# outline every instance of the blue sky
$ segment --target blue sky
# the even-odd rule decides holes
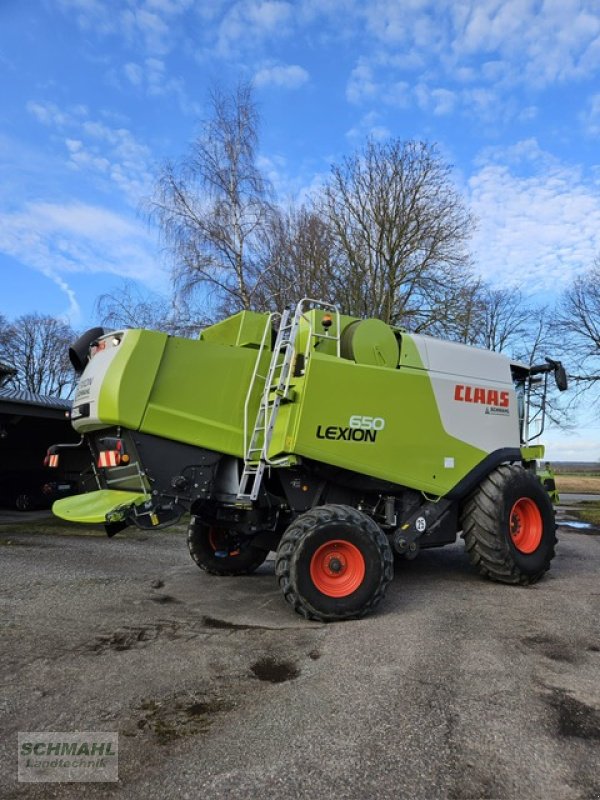
[[[597,0],[371,0],[253,0],[193,2],[189,0],[0,0],[0,238],[1,312],[10,317],[33,310],[67,316],[75,327],[92,325],[94,298],[128,276],[159,292],[168,288],[168,271],[155,234],[139,213],[140,202],[150,192],[155,169],[166,158],[180,156],[197,131],[210,82],[233,85],[240,77],[253,80],[262,116],[261,162],[282,198],[303,196],[327,174],[330,164],[360,145],[366,135],[436,140],[445,158],[455,166],[455,180],[480,223],[472,244],[476,269],[492,283],[517,285],[536,302],[550,302],[600,251],[600,7]],[[590,429],[586,437],[550,434],[551,456],[600,458],[600,431]]]

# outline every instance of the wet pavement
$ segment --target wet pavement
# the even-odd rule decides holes
[[[600,538],[562,529],[556,558],[546,579],[527,589],[483,581],[470,567],[461,544],[424,552],[413,562],[400,562],[386,598],[375,614],[361,621],[327,625],[302,620],[281,598],[270,561],[251,577],[217,578],[201,573],[188,557],[183,533],[120,534],[116,537],[36,534],[21,524],[0,533],[0,796],[4,798],[161,798],[367,798],[588,800],[600,796],[600,589]],[[16,743],[19,730],[101,730],[119,732],[119,784],[19,784],[16,780]]]

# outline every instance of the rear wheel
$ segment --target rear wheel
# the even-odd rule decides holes
[[[351,507],[338,505],[325,505],[300,515],[285,532],[277,550],[276,575],[287,602],[300,614],[307,618],[325,621],[342,620],[363,617],[383,599],[387,586],[393,575],[393,555],[388,539],[373,520]]]
[[[556,542],[554,510],[547,491],[536,476],[519,465],[502,465],[492,472],[466,502],[462,515],[463,536],[470,561],[485,576],[496,581],[513,584],[530,584],[540,579],[550,566]]]
[[[266,560],[269,551],[253,547],[248,541],[244,541],[231,532],[224,528],[203,523],[192,517],[188,531],[188,547],[191,556],[200,569],[214,575],[234,575],[249,574],[253,572]]]
[[[25,492],[26,493],[21,493],[16,497],[15,504],[16,509],[22,512],[31,511],[34,507],[34,502],[32,497],[30,494]]]

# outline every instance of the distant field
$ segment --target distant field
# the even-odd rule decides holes
[[[552,461],[551,465],[556,474],[571,475],[578,475],[582,474],[596,476],[600,476],[600,462],[570,462]]]
[[[556,483],[559,493],[565,493],[600,494],[600,475],[596,475],[592,476],[588,474],[556,474]]]

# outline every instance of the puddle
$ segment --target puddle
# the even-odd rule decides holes
[[[154,595],[149,598],[153,602],[161,604],[174,603],[179,605],[180,601],[169,595],[165,595],[161,594],[159,595]]]
[[[579,521],[563,521],[559,524],[563,527],[565,527],[580,530],[590,530],[594,527],[591,523]]]
[[[542,634],[538,634],[526,637],[521,640],[527,647],[535,649],[550,660],[572,664],[576,664],[579,659],[576,651],[568,645],[553,637]]]
[[[190,696],[180,694],[160,699],[145,699],[137,710],[143,713],[133,724],[126,725],[122,732],[125,736],[135,736],[141,731],[151,731],[159,744],[167,744],[182,737],[196,735],[206,731],[215,715],[226,708],[225,702],[218,698],[208,698],[202,695],[194,695]]]
[[[589,740],[600,740],[600,711],[574,698],[562,689],[554,689],[549,702],[557,712],[558,732],[561,737]]]
[[[202,621],[205,627],[220,630],[234,630],[245,631],[249,630],[266,631],[274,631],[283,630],[282,628],[265,626],[263,625],[255,625],[236,623],[208,616],[203,616]]]
[[[298,668],[290,662],[284,661],[277,661],[272,658],[264,658],[251,665],[251,671],[259,680],[274,683],[280,683],[295,679],[300,674]]]
[[[94,653],[100,655],[109,651],[124,651],[146,647],[160,638],[169,640],[182,639],[186,640],[202,636],[209,635],[190,622],[175,620],[162,620],[157,622],[140,626],[123,626],[114,632],[100,633],[91,641],[83,645],[80,651]]]

